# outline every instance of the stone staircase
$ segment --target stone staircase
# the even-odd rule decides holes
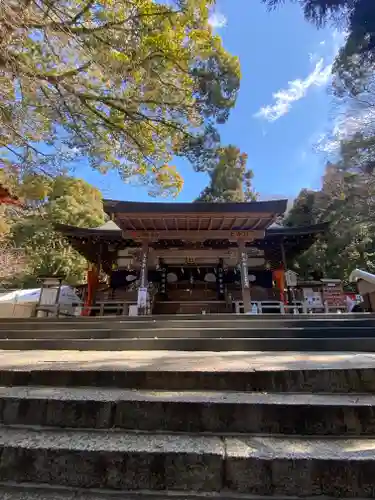
[[[8,500],[92,500],[140,498],[209,498],[301,497],[375,498],[375,368],[345,367],[326,369],[296,369],[264,367],[259,371],[205,371],[203,366],[200,371],[134,370],[74,367],[61,365],[29,369],[0,368],[0,498]]]
[[[134,318],[124,317],[73,318],[69,319],[25,319],[1,320],[0,325],[0,350],[24,350],[47,349],[111,351],[116,350],[160,350],[193,351],[347,351],[368,352],[375,351],[375,316],[368,314],[297,315],[299,316],[268,314],[252,316],[221,314],[217,315],[194,315],[139,317]]]

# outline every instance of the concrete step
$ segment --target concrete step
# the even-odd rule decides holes
[[[349,328],[375,328],[375,317],[371,315],[339,315],[301,315],[297,316],[275,315],[264,315],[252,316],[236,315],[219,317],[215,316],[173,316],[165,318],[160,316],[131,318],[121,317],[55,319],[51,318],[39,319],[8,319],[0,320],[0,330],[11,331],[28,330],[41,331],[46,330],[50,331],[59,330],[106,330],[152,329],[193,328],[191,329],[212,328],[233,329],[231,328],[254,329],[297,328],[313,328],[317,329],[331,327],[338,328],[342,327]]]
[[[339,439],[314,439],[302,438],[226,437],[187,435],[156,435],[148,433],[129,434],[121,432],[0,429],[0,481],[25,482],[83,488],[100,488],[123,490],[228,492],[264,495],[301,496],[373,497],[373,481],[375,440],[367,438]]]
[[[177,362],[182,368],[176,370],[176,363],[170,363],[170,367],[161,367],[157,359],[150,365],[147,359],[136,368],[121,368],[121,358],[118,365],[111,361],[89,360],[89,353],[83,353],[88,359],[87,368],[81,362],[75,360],[60,363],[52,355],[50,364],[45,360],[40,368],[36,368],[34,363],[33,368],[17,367],[17,357],[18,353],[14,353],[14,368],[0,369],[0,386],[43,386],[47,389],[51,387],[77,387],[135,389],[149,391],[194,391],[198,390],[217,391],[257,392],[321,393],[325,394],[362,393],[375,394],[375,368],[359,367],[339,368],[339,360],[330,364],[332,368],[303,369],[307,362],[300,361],[300,368],[289,369],[286,361],[284,367],[281,365],[272,370],[272,362],[276,363],[276,359],[270,359],[269,365],[255,369],[237,368],[223,361],[222,369],[218,366],[215,370],[209,368],[209,358],[205,358],[206,367],[201,365],[200,370],[189,368],[189,364],[182,358]],[[240,363],[244,353],[234,353]],[[255,352],[248,355],[256,357],[263,354]]]
[[[246,338],[242,337],[230,338],[203,338],[199,337],[193,338],[180,337],[172,338],[139,338],[131,339],[127,338],[81,339],[50,339],[0,339],[0,350],[57,350],[112,351],[154,350],[187,351],[213,351],[217,352],[238,351],[292,351],[317,352],[321,351],[332,352],[348,351],[361,352],[375,352],[375,337],[355,337],[337,338],[330,337],[318,338],[309,337],[305,338],[279,338],[275,337],[265,338]]]
[[[110,428],[160,432],[192,432],[226,434],[244,433],[265,434],[353,436],[366,435],[375,436],[375,395],[260,393],[217,391],[149,391],[95,388],[25,387],[0,387],[0,424],[14,426],[44,426],[66,428],[106,429]]]
[[[198,339],[226,338],[231,339],[237,338],[252,339],[274,338],[278,339],[299,338],[350,338],[357,337],[375,339],[375,326],[344,325],[322,326],[317,325],[287,327],[276,325],[272,328],[261,326],[253,328],[235,323],[232,327],[219,325],[210,325],[197,328],[188,326],[180,327],[153,325],[149,324],[145,327],[99,328],[73,328],[68,325],[59,325],[60,328],[36,330],[32,329],[24,329],[0,330],[0,340],[13,339],[80,339],[84,340],[93,339],[152,339],[156,338],[171,339],[179,338]]]

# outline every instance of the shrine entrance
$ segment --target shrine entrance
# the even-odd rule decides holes
[[[153,310],[153,314],[191,314],[220,313],[231,312],[225,299],[226,292],[223,280],[223,270],[218,266],[203,266],[190,263],[186,263],[178,267],[169,266],[166,278],[167,286],[167,293],[158,293],[155,298],[155,304]]]
[[[255,243],[264,240],[266,230],[286,208],[286,199],[262,202],[217,204],[206,203],[184,204],[130,203],[109,201],[105,202],[105,210],[120,229],[124,239],[136,242],[140,251],[137,261],[139,265],[139,288],[142,292],[142,301],[148,290],[148,303],[141,307],[141,314],[197,314],[234,312],[233,301],[237,299],[242,302],[245,314],[251,310],[251,286],[248,269],[250,264],[268,275],[269,287],[272,288],[272,271],[266,268],[265,250],[251,246]]]
[[[276,302],[278,306],[274,311],[265,308],[264,312],[280,312],[280,305],[288,301],[284,273],[287,267],[286,256],[291,259],[311,246],[317,235],[326,230],[326,225],[302,228],[270,227],[286,208],[286,200],[243,203],[144,203],[107,200],[104,204],[104,210],[112,219],[100,227],[92,229],[58,225],[56,229],[64,234],[70,242],[90,263],[90,273],[85,298],[85,314],[130,314],[130,310],[139,314],[197,314],[250,312],[255,303],[267,303],[267,308]],[[101,279],[103,275],[107,276],[105,284]]]

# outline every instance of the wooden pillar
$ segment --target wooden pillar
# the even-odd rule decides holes
[[[102,242],[100,242],[99,245],[99,251],[97,256],[96,273],[94,289],[92,291],[92,305],[95,305],[97,300],[97,295],[99,282],[102,266]]]
[[[287,269],[287,265],[286,258],[285,249],[283,241],[281,241],[281,249],[282,265],[285,272]]]
[[[287,265],[285,249],[283,241],[281,241],[281,246],[280,244],[281,249],[282,265],[284,273],[284,287],[285,285],[285,273],[287,270]],[[292,295],[291,290],[289,286],[287,286],[287,303],[290,305],[292,302]],[[280,296],[281,294],[281,301],[285,302],[284,290],[282,290]]]
[[[87,293],[85,299],[84,307],[82,311],[82,316],[91,316],[91,308],[94,304],[94,298],[98,282],[98,274],[96,266],[93,264],[89,264],[87,275]]]
[[[251,301],[250,284],[248,275],[247,254],[245,244],[244,242],[239,242],[239,260],[241,276],[242,298],[244,306],[244,314],[251,312]]]
[[[148,274],[148,256],[149,250],[148,243],[143,243],[142,247],[140,267],[140,276],[138,294],[138,311],[140,315],[145,315],[147,312],[147,296]]]

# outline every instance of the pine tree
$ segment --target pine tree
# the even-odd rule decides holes
[[[197,199],[196,202],[235,202],[252,201],[257,199],[257,195],[252,188],[253,171],[246,169],[247,155],[234,146],[231,145],[220,149],[217,152],[216,161],[209,172],[210,182]]]

